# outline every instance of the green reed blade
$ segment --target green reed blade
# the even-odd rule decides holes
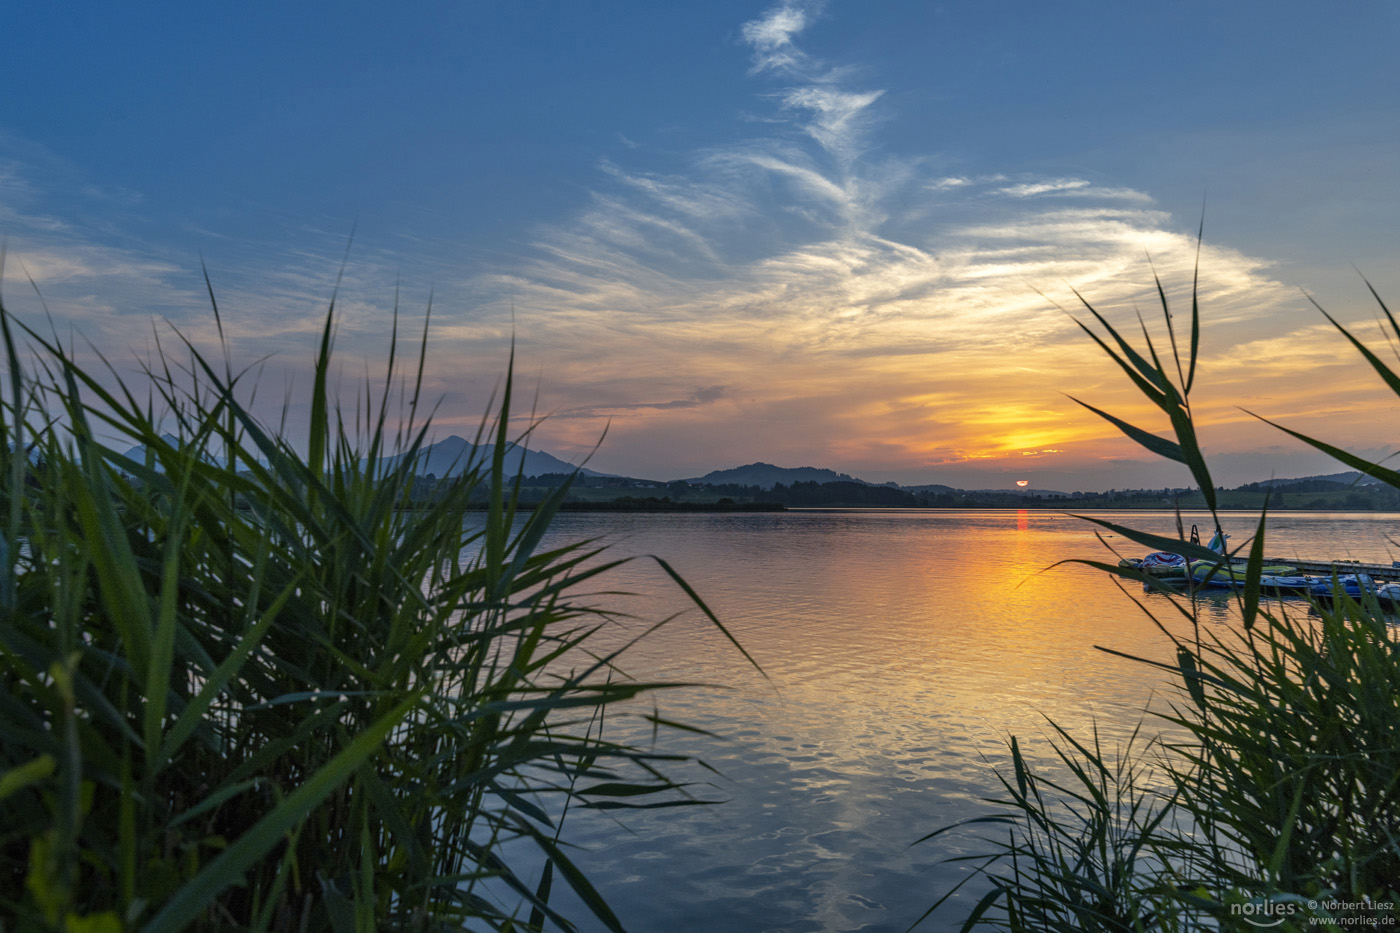
[[[419,701],[414,697],[401,703],[369,727],[246,832],[172,897],[141,929],[150,933],[181,930],[203,912],[210,901],[222,890],[239,882],[244,871],[282,840],[293,827],[322,800],[333,792],[363,763],[377,753],[385,737]]]

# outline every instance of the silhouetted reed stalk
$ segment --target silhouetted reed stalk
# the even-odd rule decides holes
[[[115,375],[85,369],[61,346],[0,313],[8,372],[0,422],[0,928],[75,930],[253,929],[331,931],[572,928],[550,905],[550,891],[564,885],[609,929],[622,926],[560,841],[565,808],[652,806],[696,802],[662,772],[668,756],[606,740],[599,728],[605,709],[670,685],[632,681],[614,670],[618,653],[590,650],[590,638],[609,618],[579,590],[619,564],[594,544],[541,545],[567,485],[531,511],[519,511],[505,464],[513,389],[508,375],[495,416],[477,435],[493,442],[491,461],[474,460],[424,504],[407,501],[430,422],[420,407],[426,328],[409,382],[396,397],[397,336],[382,392],[366,388],[350,424],[328,386],[335,315],[333,301],[316,352],[305,455],[257,420],[242,403],[244,377],[181,341],[182,362],[160,350],[139,393]],[[145,447],[140,463],[98,443],[99,431]],[[464,523],[470,500],[484,497],[489,507]],[[17,334],[32,344],[34,364],[22,361]]]
[[[1011,739],[1012,774],[998,774],[1006,796],[994,801],[1007,811],[942,828],[929,836],[973,825],[1001,828],[984,855],[965,857],[992,886],[965,918],[961,930],[1130,931],[1354,929],[1356,923],[1396,924],[1400,899],[1400,637],[1374,596],[1343,597],[1301,612],[1260,601],[1267,519],[1265,510],[1249,547],[1245,582],[1235,590],[1243,622],[1238,629],[1202,629],[1194,602],[1150,577],[1108,562],[1079,561],[1167,594],[1172,609],[1191,623],[1192,637],[1182,639],[1153,618],[1176,652],[1174,665],[1134,658],[1166,673],[1177,686],[1176,701],[1162,717],[1180,739],[1132,742],[1108,755],[1097,740],[1079,740],[1052,722],[1059,765],[1051,776],[1034,772],[1016,739]],[[1169,353],[1160,357],[1144,325],[1145,352],[1138,351],[1086,301],[1082,303],[1107,337],[1080,325],[1170,421],[1172,441],[1081,402],[1152,452],[1187,465],[1215,516],[1214,486],[1200,448],[1189,403],[1199,345],[1199,310],[1193,286],[1189,344],[1179,347],[1166,295],[1157,284],[1169,340]],[[1085,519],[1150,549],[1179,553],[1195,560],[1220,561],[1204,548],[1096,519]],[[1400,487],[1400,473],[1284,427],[1286,433],[1391,486]],[[1400,376],[1343,326],[1328,318],[1398,396]],[[1376,294],[1392,339],[1400,339],[1400,326]],[[948,901],[950,890],[921,919]]]

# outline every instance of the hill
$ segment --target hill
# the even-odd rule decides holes
[[[139,464],[144,464],[147,456],[147,447],[138,444],[129,448],[122,452],[123,456]],[[167,432],[161,435],[161,439],[167,444],[177,448],[181,446],[181,441],[175,436]],[[225,461],[223,457],[210,455],[207,451],[201,455],[201,459],[205,462],[222,465]],[[153,463],[154,469],[159,472],[163,471],[160,463]]]
[[[456,434],[425,447],[417,453],[415,471],[419,475],[434,475],[440,478],[462,474],[465,466],[473,462],[489,464],[494,454],[494,444],[475,445]],[[505,453],[505,469],[507,475],[521,474],[527,476],[574,473],[575,466],[546,452],[510,445]],[[402,461],[404,454],[383,459],[385,466],[393,466]],[[577,468],[582,475],[595,477],[609,475],[584,468]]]
[[[417,452],[415,473],[422,476],[431,474],[441,478],[460,475],[466,465],[473,462],[489,464],[494,454],[494,444],[475,445],[456,434],[425,447]],[[527,476],[550,474],[572,474],[575,469],[573,465],[546,452],[526,449],[513,445],[506,451],[505,462],[507,476],[520,472]],[[136,445],[123,452],[124,456],[139,463],[144,462],[147,452],[143,445]],[[403,454],[382,458],[383,466],[395,466],[403,460]],[[580,467],[579,472],[585,476],[604,477],[610,475]],[[180,443],[174,435],[164,434],[163,439],[174,446]],[[217,457],[208,457],[213,462],[219,462]]]
[[[1277,478],[1246,484],[1239,488],[1274,488],[1303,487],[1312,484],[1319,488],[1330,486],[1344,487],[1377,485],[1380,481],[1375,478],[1353,471],[1296,478]]]
[[[685,480],[689,483],[694,484],[755,486],[764,489],[770,489],[779,483],[789,486],[798,482],[811,483],[850,482],[870,486],[875,484],[827,469],[810,467],[786,468],[763,462],[756,462],[747,465],[729,469],[713,471],[701,477]]]

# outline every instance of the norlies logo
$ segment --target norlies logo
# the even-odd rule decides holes
[[[1290,902],[1264,901],[1229,905],[1232,916],[1239,916],[1252,925],[1262,928],[1278,926],[1298,911],[1298,905]]]

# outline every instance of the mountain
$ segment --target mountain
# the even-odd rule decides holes
[[[146,447],[143,445],[137,445],[128,449],[121,454],[123,456],[138,463],[144,463],[146,455]],[[167,432],[161,435],[161,439],[169,445],[179,447],[180,443],[179,439]]]
[[[898,487],[905,491],[917,494],[923,493],[930,494],[961,494],[965,491],[960,489],[941,484],[920,484],[922,485],[902,486]]]
[[[733,484],[771,489],[776,484],[792,485],[797,482],[808,482],[825,483],[842,481],[859,483],[863,485],[876,485],[845,474],[826,469],[809,467],[785,468],[762,462],[754,463],[730,469],[713,471],[701,477],[685,480],[693,484]]]
[[[866,486],[881,485],[914,494],[965,494],[964,490],[941,484],[904,485],[893,483],[877,484],[828,469],[811,467],[786,468],[763,462],[756,462],[745,466],[713,471],[701,477],[685,480],[692,484],[731,484],[758,487],[771,490],[778,483],[788,486],[798,482],[814,482],[820,484],[839,482],[855,483]],[[987,489],[971,491],[975,495],[1010,495],[1018,497],[1064,495],[1053,490],[1012,487],[1008,489]]]
[[[417,451],[415,473],[422,475],[434,474],[439,478],[461,474],[465,466],[473,462],[489,466],[494,454],[494,444],[475,445],[456,434],[425,447]],[[504,460],[507,475],[537,476],[546,474],[573,473],[577,467],[542,451],[529,450],[512,444],[506,451]],[[404,455],[396,455],[383,459],[384,466],[394,466],[401,462]],[[583,476],[604,476],[609,475],[584,468],[577,468]]]
[[[1246,485],[1261,487],[1284,487],[1297,484],[1312,483],[1328,483],[1340,486],[1366,486],[1379,484],[1381,480],[1353,471],[1339,473],[1293,478],[1276,478]]]
[[[138,444],[129,448],[120,454],[138,464],[145,464],[148,452],[146,446]],[[160,435],[161,439],[169,446],[178,448],[182,446],[180,439],[167,432]],[[226,462],[223,456],[214,456],[205,451],[200,458],[206,463],[222,465]],[[155,462],[152,467],[158,472],[163,472],[163,467],[159,462]]]
[[[443,440],[424,447],[418,451],[415,472],[420,475],[434,474],[439,477],[459,475],[467,464],[473,462],[489,465],[494,452],[494,445],[486,444],[477,447],[460,436],[453,435]],[[543,451],[528,450],[512,445],[504,456],[507,474],[512,476],[523,470],[525,476],[574,472],[574,466]],[[139,463],[144,463],[147,449],[142,445],[136,445],[123,452],[124,456]],[[382,458],[385,466],[397,465],[403,458],[403,454]],[[170,445],[179,446],[179,440],[169,433],[161,436]],[[583,468],[578,471],[587,476],[605,476],[610,475]],[[220,458],[209,457],[210,462],[223,462]]]
[[[728,469],[716,470],[685,482],[699,484],[754,486],[769,490],[780,483],[788,487],[800,482],[821,484],[843,482],[871,486],[880,485],[829,469],[806,466],[787,469],[762,461]],[[468,462],[489,464],[494,452],[493,444],[476,445],[457,435],[453,435],[419,450],[415,474],[441,477],[459,475]],[[1316,491],[1320,488],[1377,485],[1379,480],[1353,471],[1291,478],[1276,478],[1245,484],[1238,489],[1252,489],[1301,487],[1296,491]],[[575,466],[546,452],[510,445],[505,458],[507,474],[530,476],[574,473]],[[1010,495],[1019,497],[1036,496],[1068,496],[1060,491],[1027,487],[963,490],[940,484],[905,485],[884,483],[889,487],[915,494]],[[138,463],[145,462],[146,450],[141,444],[123,451],[124,456]],[[617,479],[622,477],[585,468],[577,468],[583,476]],[[402,454],[384,458],[385,466],[397,465],[402,459]],[[162,439],[173,445],[179,445],[178,438],[164,433]],[[208,456],[210,462],[222,462],[220,457]]]

